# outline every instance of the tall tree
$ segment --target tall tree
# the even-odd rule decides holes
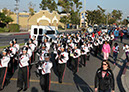
[[[51,13],[53,10],[57,10],[57,5],[55,1],[56,0],[42,0],[40,6],[41,9],[43,10],[47,10],[48,9]]]
[[[0,20],[1,22],[6,24],[7,28],[9,23],[9,22],[13,22],[13,19],[9,16],[5,15],[4,13],[0,13]]]
[[[2,10],[2,14],[3,13],[8,16],[11,16],[9,15],[13,14],[15,13],[10,10],[6,8],[3,8]]]
[[[67,16],[63,16],[60,20],[61,23],[65,24],[65,31],[67,27],[67,25],[69,22],[69,17]]]
[[[47,0],[42,0],[40,6],[41,9],[43,10],[47,10]]]

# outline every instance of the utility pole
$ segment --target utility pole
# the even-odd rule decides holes
[[[86,0],[84,0],[84,11],[86,11]]]
[[[16,8],[15,7],[17,18],[17,24],[19,24],[19,3],[18,5],[19,0],[15,0],[16,2],[15,6]]]

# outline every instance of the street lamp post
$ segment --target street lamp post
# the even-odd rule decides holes
[[[17,24],[19,24],[19,3],[18,5],[19,0],[15,0],[16,2],[15,7],[16,5],[16,9],[17,19]]]

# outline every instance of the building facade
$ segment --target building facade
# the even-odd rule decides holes
[[[80,27],[88,27],[88,23],[87,20],[88,22],[87,17],[88,15],[86,11],[82,11],[80,14]]]
[[[19,13],[19,24],[21,28],[26,29],[30,29],[31,25],[41,25],[48,26],[48,25],[52,26],[56,26],[57,30],[59,26],[63,28],[64,28],[64,24],[60,22],[60,18],[64,16],[67,16],[67,14],[58,14],[57,11],[53,11],[51,14],[48,10],[41,10],[37,13],[36,13],[32,16],[28,13]],[[17,23],[17,15],[15,14],[10,15],[11,17],[14,21],[11,23]]]

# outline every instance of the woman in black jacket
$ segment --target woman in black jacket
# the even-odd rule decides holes
[[[114,86],[115,88],[114,77],[112,71],[110,68],[110,66],[108,62],[109,61],[105,61],[105,59],[101,64],[101,68],[98,69],[96,73],[95,80],[95,92],[114,92],[114,88],[115,90]]]

